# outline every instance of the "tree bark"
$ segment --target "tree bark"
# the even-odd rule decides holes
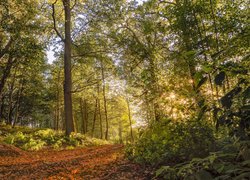
[[[70,0],[63,0],[64,11],[65,15],[65,31],[64,50],[64,74],[65,78],[64,83],[64,103],[65,119],[66,131],[66,135],[69,136],[74,130],[73,116],[72,109],[72,96],[71,91],[72,87],[71,68],[71,17]]]
[[[13,65],[15,62],[11,56],[9,56],[8,59],[7,63],[3,71],[3,74],[0,80],[0,100],[3,100],[2,96],[3,90],[5,86],[7,78],[10,76],[11,70],[13,66]],[[2,119],[3,111],[1,111],[0,115],[0,119]],[[3,104],[5,102],[1,102],[3,106]],[[7,118],[8,120],[8,117]]]
[[[56,94],[56,103],[55,114],[56,112],[55,117],[55,130],[59,130],[60,113],[60,83],[61,79],[60,78],[61,74],[61,70],[59,70],[57,75],[57,79],[56,90],[57,91]]]
[[[100,99],[99,100],[100,91],[99,84],[97,84],[98,99],[98,111],[99,117],[100,131],[100,139],[103,139],[103,135],[102,122],[101,106]]]
[[[15,116],[12,126],[12,128],[14,128],[17,122],[19,117],[19,113],[20,101],[22,93],[24,88],[23,87],[23,80],[21,80],[18,91],[18,95],[17,99],[16,108]]]
[[[95,126],[97,114],[98,104],[98,99],[96,96],[95,104],[95,108],[93,120],[92,130],[91,132],[92,138],[94,135]]]
[[[101,60],[101,66],[102,80],[103,90],[102,88],[103,92],[104,108],[105,116],[106,128],[105,135],[105,139],[108,140],[109,126],[107,111],[107,106],[106,95],[106,91],[105,80],[104,69],[103,60]]]
[[[80,98],[80,107],[81,113],[82,127],[82,133],[85,134],[86,134],[86,123],[85,116],[86,118],[85,113],[85,109],[82,98]]]

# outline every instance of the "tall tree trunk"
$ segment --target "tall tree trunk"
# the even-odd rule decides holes
[[[104,67],[103,60],[101,60],[101,67],[102,79],[102,83],[103,87],[102,88],[103,92],[104,108],[105,118],[106,128],[105,135],[105,139],[108,140],[109,126],[108,117],[107,108],[106,93],[105,77],[104,72]]]
[[[15,116],[12,126],[14,128],[17,122],[19,117],[19,113],[20,101],[22,93],[24,88],[23,87],[23,81],[22,79],[19,85],[18,94],[16,106],[16,108]]]
[[[72,109],[72,95],[71,91],[72,87],[71,70],[71,17],[70,0],[63,0],[64,11],[65,15],[65,31],[64,50],[64,74],[65,78],[64,83],[64,105],[65,115],[66,135],[68,135],[69,136],[74,130],[73,116]]]
[[[86,119],[84,118],[86,118],[85,114],[85,110],[84,105],[82,98],[80,98],[80,107],[81,113],[82,127],[82,133],[85,134],[86,134]]]
[[[129,122],[130,126],[130,130],[131,142],[134,142],[133,132],[132,125],[131,112],[130,107],[129,100],[130,99],[126,98],[128,111]]]
[[[1,76],[0,83],[0,98],[1,100],[3,90],[7,79],[9,77],[11,70],[12,67],[14,62],[12,57],[10,55],[7,62],[7,63],[3,71],[2,78]]]
[[[19,83],[19,86],[17,95],[16,110],[14,121],[12,125],[13,129],[14,128],[18,120],[19,116],[19,110],[20,104],[22,93],[24,89],[23,85],[24,81],[22,78]]]
[[[14,88],[16,77],[16,70],[15,68],[15,72],[13,77],[12,80],[10,87],[9,94],[9,100],[8,115],[8,121],[7,119],[8,124],[11,124],[12,122],[13,104],[13,94]]]
[[[97,114],[98,104],[98,98],[96,97],[95,103],[95,107],[93,121],[92,129],[91,134],[92,138],[94,135],[95,126]]]
[[[84,111],[85,125],[85,131],[87,134],[88,130],[88,110],[87,101],[88,100],[84,99]]]
[[[78,132],[78,127],[77,118],[73,117],[74,128],[74,132],[78,133],[76,132]]]
[[[57,76],[57,86],[56,90],[57,88],[56,99],[56,108],[55,123],[55,129],[58,130],[59,130],[60,113],[60,80],[61,70],[59,70]]]
[[[102,120],[101,107],[100,98],[99,100],[100,93],[99,82],[97,85],[98,100],[97,98],[98,102],[98,110],[99,118],[100,132],[100,139],[103,139],[103,135]]]
[[[159,121],[161,117],[161,113],[158,100],[159,98],[159,91],[157,78],[156,73],[155,67],[154,56],[152,53],[151,56],[149,59],[149,63],[150,77],[150,82],[151,80],[150,87],[151,93],[153,97],[152,99],[153,111],[154,115],[154,119],[155,121]]]
[[[5,97],[2,93],[2,98],[0,95],[1,100],[0,98],[0,123],[3,119],[3,115],[5,104],[4,103]]]

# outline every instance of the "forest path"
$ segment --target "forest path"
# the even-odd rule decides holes
[[[50,180],[59,179],[85,179],[83,180],[92,179],[100,180],[127,179],[149,179],[152,177],[151,170],[148,168],[125,160],[122,145],[105,145],[96,147],[78,148],[71,150],[62,150],[58,151],[54,150],[44,150],[33,152],[27,152],[11,146],[4,145],[0,145],[0,179],[16,179],[20,180],[31,179],[52,179]]]

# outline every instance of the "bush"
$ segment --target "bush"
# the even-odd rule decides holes
[[[4,138],[4,142],[6,142],[8,144],[16,145],[18,146],[28,142],[30,138],[30,135],[24,134],[22,132],[18,132],[14,134],[9,134]]]
[[[29,141],[22,146],[22,149],[27,150],[38,150],[43,148],[46,144],[47,143],[41,140],[40,139],[36,140],[32,138],[30,138]]]
[[[62,133],[54,131],[55,130],[49,129],[45,129],[43,130],[38,130],[38,131],[34,133],[34,137],[37,137],[35,138],[40,139],[44,141],[49,145],[52,145],[56,143],[63,138],[64,138],[64,135]],[[61,142],[63,142],[62,140]]]
[[[37,150],[41,149],[45,147],[50,147],[56,149],[64,149],[62,148],[71,149],[80,146],[84,147],[85,146],[95,146],[99,145],[108,144],[109,142],[102,140],[94,138],[91,138],[85,135],[78,133],[71,133],[70,137],[65,136],[63,132],[53,131],[55,130],[49,129],[33,129],[26,127],[17,127],[13,128],[10,126],[0,124],[0,128],[5,133],[1,133],[0,136],[3,142],[16,146],[25,150]]]
[[[171,179],[175,180],[180,179],[215,179],[219,180],[228,179],[235,179],[242,180],[240,179],[250,178],[250,141],[242,141],[230,142],[226,141],[225,147],[221,149],[221,151],[210,153],[210,155],[204,158],[195,158],[190,161],[183,163],[178,164],[172,167],[168,166],[163,166],[156,171],[156,179]],[[230,150],[229,147],[233,147]]]
[[[215,139],[213,135],[213,131],[207,124],[200,122],[193,122],[189,121],[184,123],[174,122],[168,120],[155,123],[153,126],[147,128],[141,136],[136,144],[127,146],[126,150],[126,154],[129,159],[132,159],[138,162],[144,162],[152,164],[168,162],[168,163],[172,163],[181,162],[190,159],[194,157],[205,157],[213,147]]]

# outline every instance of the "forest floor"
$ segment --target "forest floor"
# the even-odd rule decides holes
[[[16,179],[20,180],[31,179],[48,179],[52,180],[57,179],[82,179],[86,180],[88,179],[99,180],[131,179],[135,180],[140,179],[151,179],[153,170],[148,167],[133,163],[125,159],[123,151],[124,147],[121,145],[104,145],[96,147],[78,148],[71,150],[55,150],[49,149],[37,151],[24,151],[13,146],[2,144],[0,144],[0,179]]]

